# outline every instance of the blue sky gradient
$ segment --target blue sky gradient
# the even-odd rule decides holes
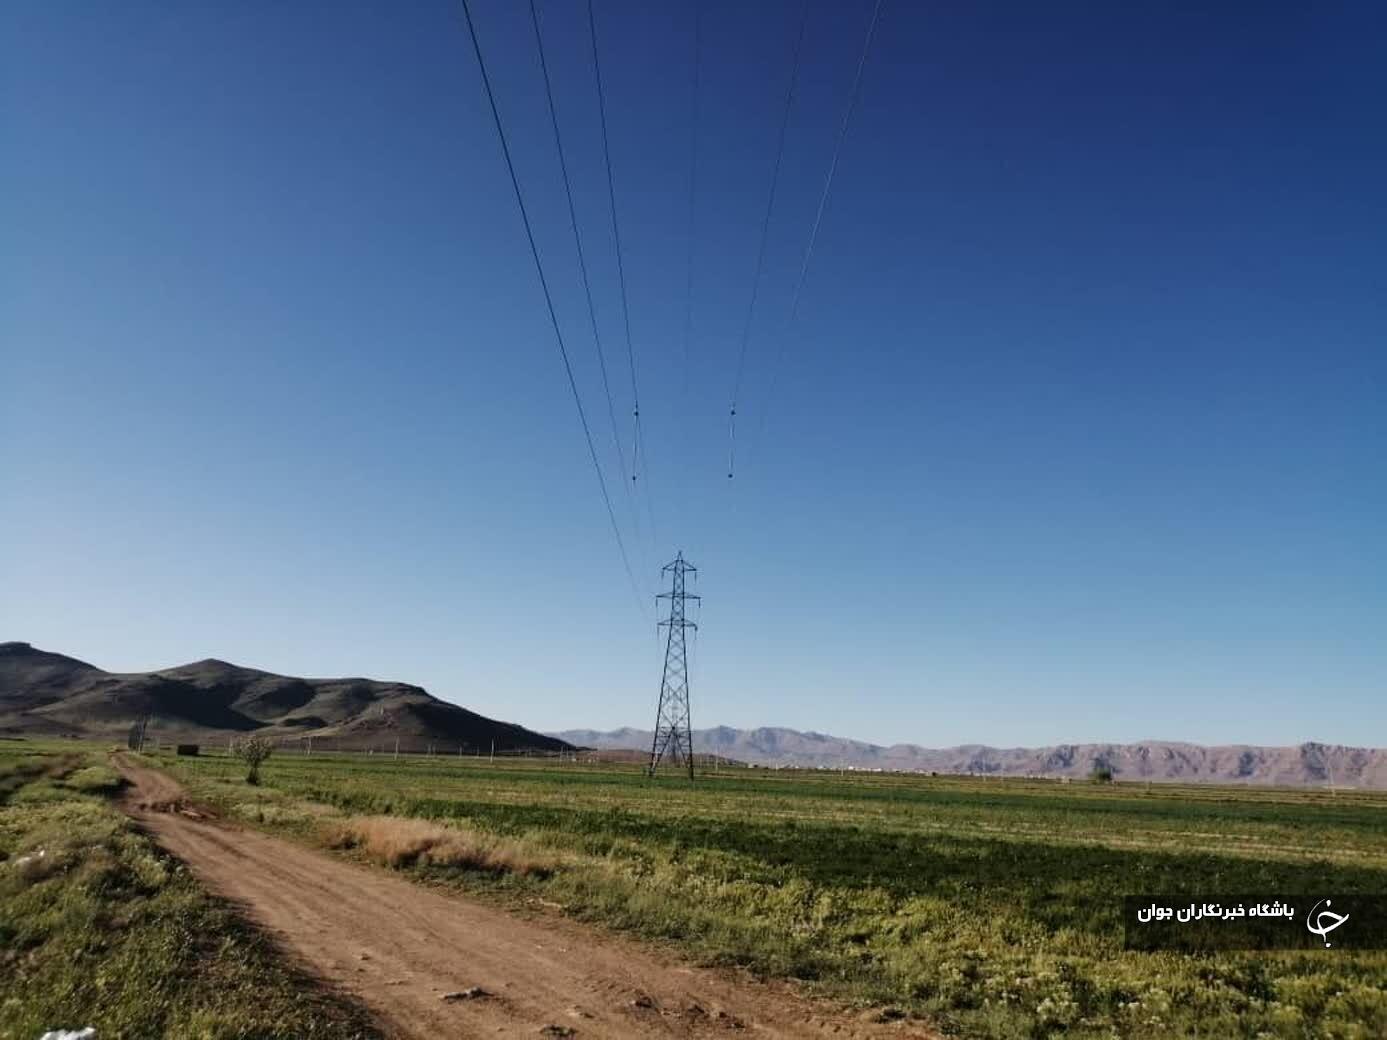
[[[1019,744],[1157,738],[1218,742],[1387,744],[1387,408],[1387,11],[1380,5],[912,4],[887,0],[794,327],[788,305],[872,4],[811,1],[801,92],[793,111],[741,399],[738,478],[726,480],[727,415],[799,6],[705,1],[691,333],[684,363],[693,5],[596,0],[655,528],[621,488],[526,7],[503,0],[473,0],[478,29],[643,600],[622,571],[563,373],[464,26],[455,4],[8,4],[0,14],[0,634],[127,671],[215,656],[287,673],[401,678],[484,713],[545,729],[651,724],[662,656],[652,621],[659,566],[683,548],[707,599],[692,681],[695,724],[781,724],[886,742]],[[631,403],[584,4],[547,0],[540,12],[624,444]]]

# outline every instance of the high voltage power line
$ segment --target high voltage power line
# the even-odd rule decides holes
[[[691,67],[689,183],[686,270],[686,305],[685,309],[683,390],[686,398],[689,384],[690,351],[692,332],[692,309],[694,242],[694,231],[696,215],[699,104],[701,69],[702,31],[702,6],[699,0],[694,0],[694,43]]]
[[[884,0],[876,0],[837,137],[800,270],[793,292],[790,309],[784,332],[780,338],[766,398],[753,447],[758,444],[764,431],[766,419],[778,380],[779,372],[782,366],[786,340],[796,318],[809,266],[844,143],[859,97],[862,77]]]
[[[627,472],[600,333],[586,260],[554,98],[537,7],[535,0],[530,0],[529,5],[551,124],[553,131],[586,302],[619,468],[628,504],[631,510],[634,529],[638,531],[639,525],[635,502]]]
[[[587,0],[588,27],[600,117],[603,155],[632,395],[633,437],[629,480],[587,264],[536,0],[528,0],[546,99],[613,440],[638,542],[641,538],[637,487],[644,487],[652,546],[656,540],[655,514],[649,486],[625,268],[616,200],[605,92],[593,0]],[[672,591],[659,598],[671,598],[671,616],[660,625],[667,628],[665,668],[649,771],[653,777],[663,759],[686,766],[693,777],[685,630],[698,628],[684,617],[685,599],[699,600],[684,590],[685,575],[696,573],[680,554],[662,572],[673,573]],[[562,331],[469,3],[462,0],[463,12],[553,331],[599,488],[626,575],[644,613],[644,605],[610,495]],[[775,151],[775,160],[760,231],[755,267],[742,330],[729,411],[729,478],[734,477],[736,456],[736,414],[765,263],[771,222],[784,163],[788,127],[800,79],[809,13],[809,0],[803,0]],[[857,104],[863,72],[884,0],[876,0],[791,300],[788,322],[777,349],[766,409],[762,409],[758,440],[783,359],[786,338],[796,319],[811,260],[851,119]],[[692,327],[702,36],[702,13],[696,0],[692,70],[687,256],[684,342],[684,382],[687,397]]]
[[[649,487],[649,470],[645,455],[645,442],[642,429],[634,350],[631,332],[628,297],[616,204],[607,119],[605,90],[603,85],[593,0],[588,0],[587,6],[591,45],[598,96],[602,140],[624,325],[633,398],[633,415],[634,427],[632,457],[632,483],[636,482],[641,471],[646,473],[645,498],[650,520],[651,537],[654,542],[656,528],[652,497]]]
[[[460,0],[485,90],[539,280],[571,392],[581,423],[586,443],[609,519],[617,543],[624,568],[643,614],[645,605],[633,573],[592,437],[551,295],[503,125],[471,12],[469,0]]]
[[[628,471],[593,294],[592,282],[578,218],[536,0],[528,2],[565,197],[620,475],[626,492],[638,543],[640,539],[639,492],[643,488],[652,546],[658,551],[654,505],[650,489],[625,267],[611,153],[606,91],[603,80],[594,0],[587,0],[587,15],[602,140],[602,153],[612,230],[632,398],[633,437]],[[599,488],[627,577],[644,607],[581,396],[518,177],[505,128],[481,48],[469,0],[462,0],[464,15],[533,260]],[[781,113],[771,179],[760,230],[754,274],[742,328],[730,402],[728,478],[735,475],[737,406],[741,397],[752,329],[765,268],[770,226],[784,166],[788,127],[801,77],[809,13],[809,0],[803,0],[793,54],[793,63]],[[792,295],[787,321],[777,347],[767,395],[753,448],[759,443],[783,364],[787,338],[795,323],[813,255],[849,127],[858,102],[863,74],[884,1],[875,2]],[[688,226],[685,297],[684,376],[687,393],[692,336],[694,266],[703,34],[701,5],[694,0],[694,41],[691,70]]]
[[[787,90],[779,132],[775,160],[765,213],[762,223],[754,276],[740,343],[740,348],[729,412],[729,452],[728,479],[734,476],[735,455],[736,407],[741,388],[753,318],[763,270],[770,223],[782,166],[788,125],[799,77],[809,10],[808,0],[803,0],[799,28],[795,45],[792,72]]]

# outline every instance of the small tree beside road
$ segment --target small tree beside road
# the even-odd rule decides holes
[[[255,785],[259,784],[259,771],[261,764],[269,758],[273,751],[273,745],[268,739],[257,736],[252,736],[237,743],[234,749],[234,755],[246,764],[248,769],[246,780],[248,784]]]

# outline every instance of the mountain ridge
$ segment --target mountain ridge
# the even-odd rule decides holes
[[[203,742],[254,733],[278,740],[319,739],[344,749],[393,748],[397,739],[402,750],[419,751],[431,746],[448,751],[569,751],[567,743],[511,723],[491,719],[437,698],[415,684],[360,678],[305,678],[286,676],[211,658],[148,672],[113,673],[75,658],[37,649],[26,642],[0,642],[0,735],[40,735],[122,740],[137,718],[153,716],[152,736],[183,742]]]
[[[121,741],[136,718],[154,715],[154,734],[161,739],[198,742],[256,733],[283,741],[312,737],[342,748],[414,751],[566,751],[576,747],[649,751],[652,732],[630,727],[609,731],[574,729],[545,734],[476,714],[411,684],[362,678],[304,678],[281,675],[212,658],[147,672],[113,673],[81,660],[14,641],[0,643],[0,736],[69,736]],[[1387,750],[1307,742],[1289,748],[1239,744],[1209,746],[1179,741],[1062,744],[1029,748],[1000,748],[978,743],[933,749],[910,743],[884,745],[784,727],[738,728],[718,726],[694,731],[695,750],[750,764],[1003,776],[1086,777],[1096,765],[1110,768],[1117,779],[1274,785],[1387,788]]]
[[[1153,740],[1128,743],[1073,743],[1040,747],[1000,748],[979,743],[934,749],[911,743],[884,745],[784,727],[738,728],[718,726],[692,731],[695,751],[766,767],[783,766],[984,775],[1084,778],[1098,765],[1112,769],[1115,778],[1171,782],[1233,783],[1269,785],[1387,788],[1387,750],[1310,742],[1288,747],[1243,744],[1205,745],[1190,742]],[[624,727],[610,731],[571,729],[549,733],[572,744],[604,750],[620,748],[649,749],[653,738],[651,731]]]

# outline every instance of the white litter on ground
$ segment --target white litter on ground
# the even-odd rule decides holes
[[[90,1026],[77,1030],[59,1029],[45,1032],[38,1040],[94,1040],[96,1033],[95,1028]]]

